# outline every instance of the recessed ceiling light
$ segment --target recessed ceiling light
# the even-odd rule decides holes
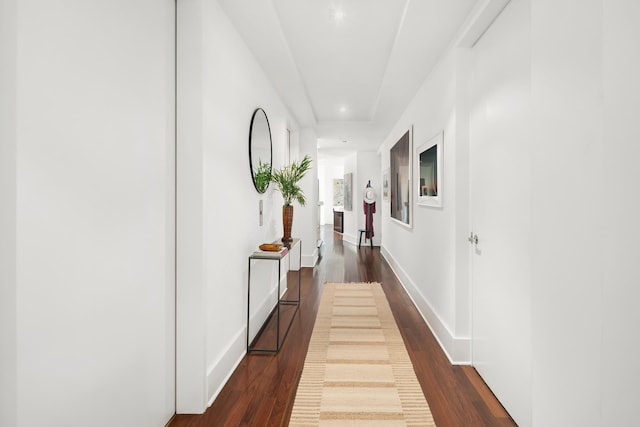
[[[346,110],[346,106],[341,106],[340,108],[340,112],[343,113],[345,113],[347,109]]]
[[[338,22],[342,22],[344,20],[345,16],[345,14],[343,10],[339,8],[335,8],[332,13],[334,21]]]

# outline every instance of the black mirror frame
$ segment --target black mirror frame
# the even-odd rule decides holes
[[[249,147],[249,159],[250,171],[252,180],[254,187],[259,194],[264,194],[268,188],[268,186],[262,191],[257,187],[254,171],[254,167],[252,159],[252,148],[253,130],[254,122],[258,113],[262,112],[266,121],[269,135],[269,146],[270,152],[269,169],[271,173],[273,166],[273,145],[272,138],[269,121],[268,117],[266,113],[263,109],[259,107],[253,112],[250,125],[249,139],[248,149]]]

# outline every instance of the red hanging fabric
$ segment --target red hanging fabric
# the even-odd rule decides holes
[[[372,239],[374,235],[373,219],[373,215],[376,211],[376,202],[368,203],[364,200],[363,206],[365,217],[365,235],[366,239]]]

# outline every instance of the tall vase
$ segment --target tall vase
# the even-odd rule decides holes
[[[290,242],[293,240],[291,236],[292,223],[293,219],[293,205],[289,205],[287,206],[283,206],[283,225],[284,235],[282,238],[282,242]]]

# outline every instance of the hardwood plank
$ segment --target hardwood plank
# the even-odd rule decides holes
[[[452,366],[410,299],[377,248],[351,246],[342,242],[342,236],[327,226],[320,229],[325,245],[323,257],[315,268],[302,268],[301,303],[282,348],[278,354],[248,354],[242,361],[214,402],[203,415],[176,415],[169,427],[252,426],[287,426],[319,304],[323,284],[327,282],[380,282],[384,290],[414,366],[419,381],[439,427],[478,426],[512,426],[516,425],[472,367]]]
[[[508,413],[495,397],[490,389],[482,379],[476,370],[471,366],[463,366],[462,369],[468,379],[477,392],[487,408],[488,408],[494,417],[499,418],[509,418]]]

